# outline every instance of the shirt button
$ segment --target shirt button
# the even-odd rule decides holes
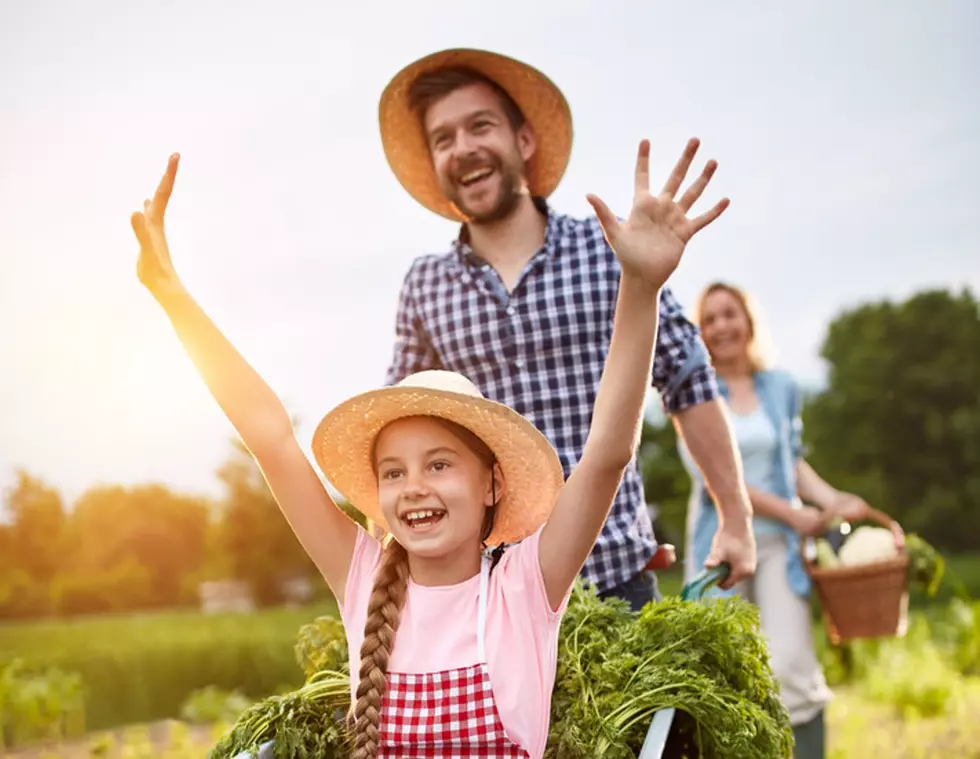
[[[505,312],[509,315],[514,315],[516,311],[516,309],[512,306],[508,306]]]
[[[521,369],[524,367],[524,363],[521,359],[517,359],[514,364],[517,369]]]

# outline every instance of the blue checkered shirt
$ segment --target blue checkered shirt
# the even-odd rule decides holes
[[[556,213],[538,198],[535,203],[548,217],[544,244],[528,263],[510,294],[492,266],[478,258],[465,241],[465,228],[448,253],[423,256],[413,262],[402,284],[396,318],[396,344],[385,382],[392,385],[410,373],[430,369],[447,369],[466,375],[488,397],[508,405],[533,422],[557,449],[566,478],[581,456],[588,435],[596,393],[609,346],[620,273],[619,264],[594,217],[582,221]],[[605,525],[581,573],[601,593],[635,577],[656,550],[656,543],[645,502],[641,475],[634,460],[627,469]],[[676,298],[666,288],[662,291],[658,334],[652,379],[668,414],[718,397],[718,388],[697,328],[686,319]]]

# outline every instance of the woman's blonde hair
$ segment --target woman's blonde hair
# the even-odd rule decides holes
[[[349,717],[349,725],[353,732],[353,746],[350,759],[376,759],[380,744],[380,714],[387,683],[388,665],[401,613],[405,602],[409,572],[408,555],[404,547],[389,535],[385,544],[381,564],[375,577],[368,605],[364,637],[360,653],[359,679],[355,702]],[[493,479],[496,459],[489,447],[471,431],[451,421],[434,417],[429,418],[444,426],[466,445],[490,471]],[[496,492],[494,486],[494,505],[488,508],[480,540],[486,540],[493,528],[493,520],[496,503]]]
[[[693,314],[695,322],[703,333],[703,311],[707,299],[711,294],[719,291],[726,292],[738,301],[746,317],[749,327],[749,338],[747,346],[747,354],[750,366],[753,372],[763,371],[771,365],[773,354],[771,342],[762,322],[758,305],[750,294],[741,288],[725,282],[718,281],[710,284],[702,291],[696,302]]]

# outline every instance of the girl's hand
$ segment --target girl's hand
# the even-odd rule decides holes
[[[641,280],[658,290],[664,285],[679,263],[687,242],[701,229],[716,219],[730,205],[727,198],[721,200],[712,209],[693,219],[687,218],[687,213],[703,192],[717,167],[716,161],[709,161],[701,175],[677,202],[674,198],[684,180],[699,145],[698,139],[691,139],[658,197],[650,193],[649,161],[650,145],[648,140],[642,140],[639,147],[635,173],[635,190],[633,206],[627,220],[621,223],[602,201],[594,195],[588,196],[607,239],[617,256],[624,272]]]
[[[164,227],[164,216],[174,183],[179,159],[179,154],[173,154],[169,160],[166,171],[159,184],[152,200],[145,200],[143,211],[134,212],[131,217],[131,223],[140,245],[140,251],[137,266],[138,278],[151,293],[158,295],[179,288],[181,284],[172,263]]]

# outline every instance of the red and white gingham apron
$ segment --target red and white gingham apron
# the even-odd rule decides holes
[[[529,759],[529,754],[506,736],[493,696],[485,655],[485,632],[487,592],[490,564],[488,557],[484,557],[481,568],[478,620],[478,663],[454,670],[423,674],[389,673],[381,714],[379,759]]]

